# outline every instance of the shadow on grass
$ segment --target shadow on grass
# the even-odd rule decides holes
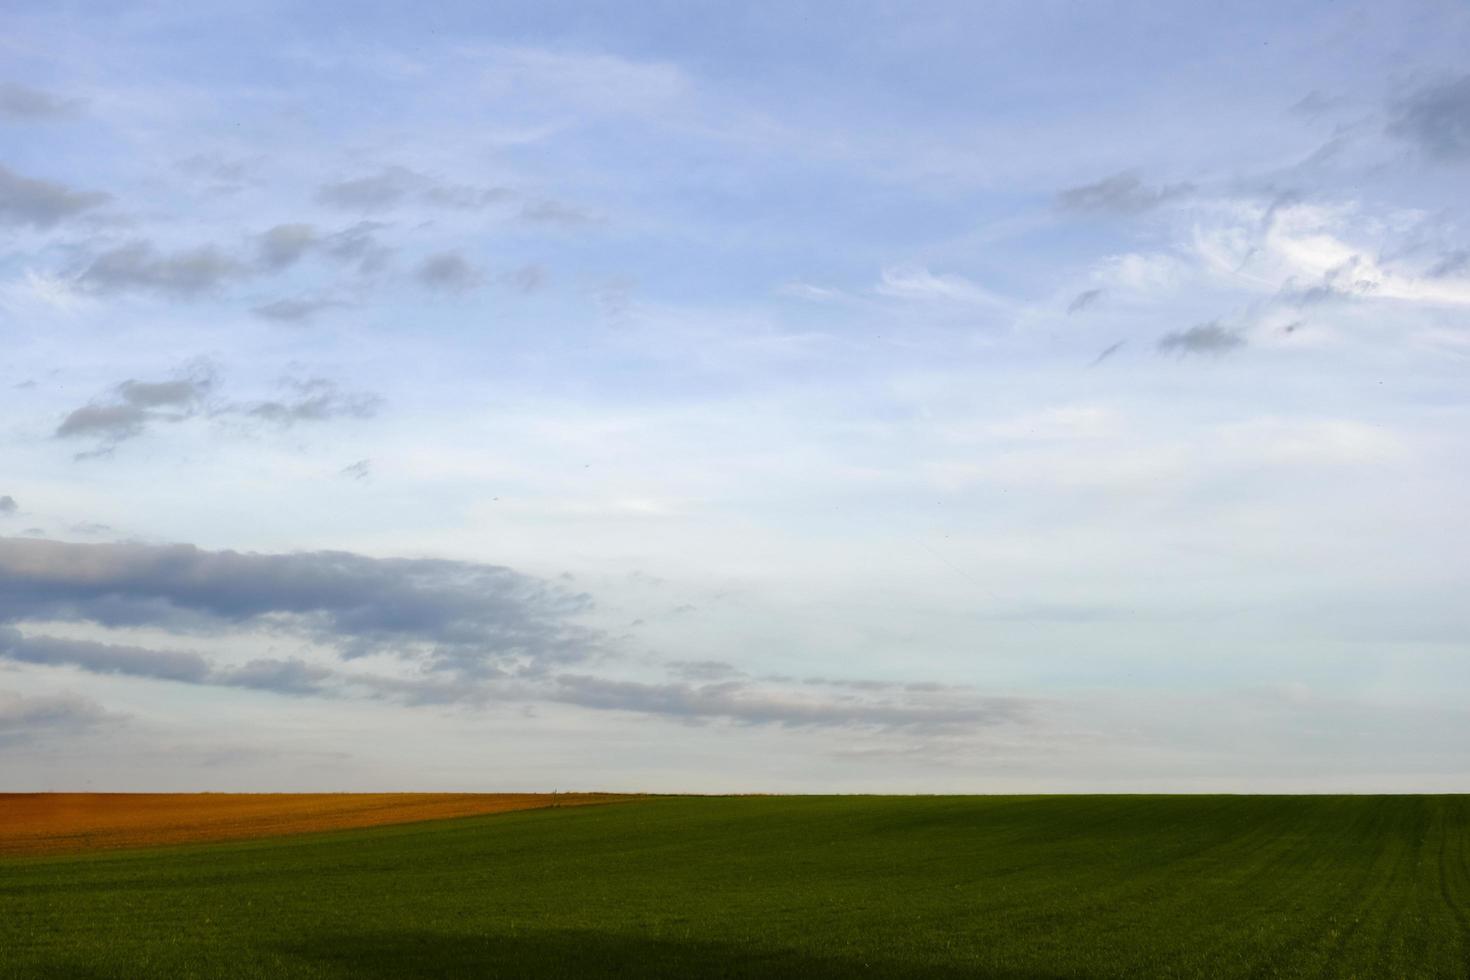
[[[419,931],[350,933],[319,937],[308,943],[277,947],[281,954],[311,967],[314,973],[385,980],[460,977],[508,977],[524,978],[597,977],[762,978],[799,977],[805,980],[839,980],[856,976],[948,978],[1001,977],[1038,980],[1043,973],[989,972],[980,969],[908,963],[895,959],[827,958],[793,951],[765,950],[736,944],[636,937],[570,930],[529,932],[512,935],[470,936]]]

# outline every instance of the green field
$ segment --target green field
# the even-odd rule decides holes
[[[868,797],[658,798],[609,806],[546,810],[290,838],[0,862],[0,975],[48,977],[248,976],[253,977],[670,976],[837,978],[855,976],[1470,977],[1470,797],[1112,797]]]

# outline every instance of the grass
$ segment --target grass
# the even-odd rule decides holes
[[[0,975],[48,977],[234,976],[247,977],[772,977],[1222,977],[1470,977],[1470,797],[1416,797],[654,798],[616,805],[544,810],[267,840],[0,861]]]

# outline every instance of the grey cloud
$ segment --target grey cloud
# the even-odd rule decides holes
[[[345,305],[341,302],[324,299],[290,298],[275,301],[252,308],[253,313],[261,318],[285,322],[304,322],[326,310]]]
[[[392,250],[378,241],[376,233],[389,226],[379,222],[363,221],[326,237],[322,243],[325,253],[338,261],[356,263],[359,272],[365,275],[378,271],[387,265]]]
[[[309,695],[326,693],[326,683],[334,677],[334,671],[293,658],[288,660],[274,659],[255,659],[238,668],[218,672],[210,681],[217,684],[294,695]]]
[[[446,291],[461,292],[478,287],[483,281],[483,274],[458,253],[450,251],[430,255],[419,266],[416,274],[420,283],[429,288]]]
[[[71,530],[75,533],[90,536],[107,536],[115,533],[115,529],[109,525],[96,522],[76,522],[71,525]]]
[[[1333,110],[1345,104],[1346,100],[1342,97],[1328,96],[1317,90],[1313,90],[1288,108],[1289,112],[1309,118],[1315,118]]]
[[[807,678],[797,692],[751,683],[734,666],[717,661],[682,661],[669,665],[682,681],[647,683],[553,670],[603,654],[603,636],[574,622],[591,605],[588,597],[498,566],[426,559],[376,559],[340,552],[261,554],[204,551],[187,545],[79,544],[0,537],[0,623],[83,622],[105,627],[141,626],[197,636],[240,630],[267,631],[333,648],[342,659],[382,653],[406,658],[423,670],[413,678],[344,671],[298,659],[255,659],[239,667],[213,665],[198,654],[29,635],[0,624],[0,658],[184,683],[255,689],[296,696],[368,696],[412,704],[482,704],[491,701],[549,701],[598,710],[630,711],[686,722],[724,721],[738,724],[943,732],[1027,721],[1035,705],[1023,699],[981,696],[969,689],[937,684]]]
[[[1237,332],[1221,326],[1216,320],[1183,330],[1167,334],[1158,341],[1157,348],[1162,353],[1174,353],[1181,356],[1189,354],[1201,354],[1222,355],[1243,346],[1247,343]]]
[[[101,295],[136,290],[149,291],[188,298],[207,294],[248,275],[250,271],[245,265],[210,244],[163,254],[147,241],[134,241],[109,250],[97,256],[77,278],[78,285],[85,290]]]
[[[1067,308],[1068,315],[1074,314],[1087,308],[1099,300],[1106,291],[1102,288],[1094,288],[1079,293],[1071,302]]]
[[[115,718],[94,701],[76,695],[24,696],[8,691],[0,691],[0,745],[30,742],[43,735],[72,734],[91,730]]]
[[[143,382],[132,380],[122,382],[116,389],[125,403],[145,408],[155,408],[165,406],[189,406],[201,399],[213,384],[212,377],[198,379],[180,380],[160,382]]]
[[[600,649],[601,635],[577,625],[574,617],[590,608],[590,598],[500,566],[432,559],[376,559],[344,552],[266,554],[203,550],[192,546],[127,543],[80,544],[0,536],[0,623],[41,620],[95,623],[102,626],[143,626],[208,635],[234,629],[266,629],[329,646],[346,658],[383,652],[413,659],[428,669],[457,671],[468,676],[535,675],[551,665],[581,661]]]
[[[630,711],[694,721],[724,720],[742,724],[773,724],[788,727],[841,727],[937,731],[962,730],[984,725],[1025,721],[1029,703],[1015,698],[962,696],[928,696],[923,692],[912,692],[898,700],[864,700],[850,697],[816,700],[753,688],[738,680],[695,685],[686,683],[653,684],[613,680],[584,675],[561,674],[549,696],[563,702],[596,709]]]
[[[667,666],[672,673],[685,680],[696,681],[726,680],[731,678],[744,676],[744,673],[728,662],[712,660],[681,660],[670,662]]]
[[[383,401],[378,395],[358,392],[342,392],[334,382],[324,378],[312,378],[303,380],[291,380],[284,383],[293,394],[285,400],[268,400],[240,406],[238,410],[250,416],[283,426],[289,426],[301,422],[323,421],[335,418],[369,418],[376,414]]]
[[[362,459],[344,467],[339,471],[339,475],[358,481],[363,481],[369,479],[371,475],[371,461],[367,459]]]
[[[1104,349],[1091,361],[1089,366],[1095,367],[1114,355],[1126,345],[1126,341],[1120,340]]]
[[[69,413],[55,432],[56,437],[99,436],[114,442],[134,437],[143,431],[149,415],[144,410],[125,404],[85,405]]]
[[[1470,74],[1459,78],[1424,87],[1398,102],[1393,108],[1393,116],[1388,127],[1389,133],[1416,144],[1430,156],[1447,161],[1470,160]]]
[[[0,516],[7,516],[16,513],[18,509],[18,505],[14,498],[10,495],[0,495]]]
[[[228,183],[235,183],[244,180],[250,173],[254,161],[249,161],[225,158],[216,154],[196,154],[179,161],[176,165],[180,171],[192,176],[208,178]]]
[[[63,419],[54,435],[59,438],[97,438],[109,446],[141,434],[152,421],[178,422],[195,416],[215,384],[213,372],[206,366],[196,366],[189,377],[169,381],[147,382],[130,379],[116,386],[107,401],[93,403],[74,410]]]
[[[0,164],[0,224],[25,225],[43,229],[51,227],[62,221],[98,207],[111,200],[111,195],[99,192],[77,191],[55,182],[21,176]]]
[[[36,665],[76,667],[95,674],[114,674],[184,683],[247,688],[296,695],[327,693],[326,683],[335,675],[330,669],[295,659],[256,659],[236,668],[215,668],[200,654],[45,636],[29,636],[13,628],[0,626],[0,658]]]
[[[339,181],[321,185],[316,194],[318,202],[328,206],[345,210],[372,211],[386,209],[399,203],[412,191],[422,184],[424,178],[401,166],[386,167],[378,174]]]
[[[357,262],[363,272],[375,271],[384,265],[390,250],[377,241],[375,233],[389,226],[378,222],[364,221],[334,233],[323,236],[313,225],[302,223],[277,224],[257,238],[258,263],[264,270],[275,272],[291,267],[311,252],[319,250],[328,257],[343,262]]]
[[[503,282],[523,293],[531,293],[542,287],[545,283],[547,278],[545,269],[541,265],[530,264],[505,274],[502,278]]]
[[[292,266],[319,243],[319,237],[313,225],[300,223],[278,224],[258,237],[259,263],[268,270],[278,271]]]
[[[33,664],[75,666],[96,673],[112,673],[178,681],[201,682],[209,675],[209,664],[199,654],[149,649],[141,647],[47,637],[30,637],[10,627],[0,627],[0,655],[11,660]]]
[[[1193,191],[1193,184],[1181,183],[1155,188],[1146,187],[1135,173],[1123,172],[1093,183],[1062,191],[1057,198],[1058,205],[1064,210],[1084,214],[1111,214],[1126,215],[1142,213],[1170,200],[1186,195]]]
[[[592,214],[584,210],[553,201],[547,200],[524,206],[520,212],[521,219],[532,223],[577,226],[593,223],[596,219]]]
[[[109,455],[117,444],[140,435],[156,422],[181,422],[198,416],[246,418],[286,428],[299,423],[325,421],[337,418],[367,418],[377,414],[383,399],[371,393],[342,391],[337,384],[326,378],[288,379],[281,383],[287,394],[279,399],[230,404],[209,401],[217,385],[214,370],[207,362],[198,362],[178,379],[156,382],[128,380],[114,387],[108,396],[72,411],[61,421],[54,435],[58,438],[90,438],[98,440],[98,449],[78,455],[80,459]]]
[[[503,187],[484,187],[443,182],[401,166],[389,166],[374,174],[324,184],[318,190],[316,197],[319,203],[339,209],[366,212],[387,210],[412,200],[431,207],[452,210],[479,210],[515,197],[515,192]]]
[[[627,316],[633,308],[633,291],[636,285],[633,280],[622,278],[609,280],[594,287],[590,292],[592,299],[598,304],[604,316],[614,320],[619,320]]]
[[[149,241],[135,240],[99,253],[76,277],[77,287],[99,295],[138,290],[186,298],[212,293],[229,284],[262,275],[284,272],[314,251],[341,263],[355,263],[364,275],[382,269],[392,251],[376,240],[375,233],[386,226],[375,222],[363,222],[325,236],[309,223],[281,223],[254,237],[253,254],[240,258],[209,244],[163,253]],[[278,319],[301,319],[329,304],[319,302],[313,307],[302,301],[284,300],[256,308],[257,314]]]
[[[0,83],[0,118],[25,121],[40,121],[73,117],[79,114],[84,100],[63,98],[47,92],[16,83]]]
[[[426,188],[421,194],[421,199],[432,206],[455,210],[477,210],[503,201],[514,196],[514,192],[500,187],[483,188],[461,185],[437,185]]]

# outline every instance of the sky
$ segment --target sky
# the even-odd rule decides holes
[[[11,0],[0,18],[0,788],[8,790],[636,790],[666,792],[1470,791],[1470,73],[1470,7],[1458,2],[1158,3],[132,3]]]

